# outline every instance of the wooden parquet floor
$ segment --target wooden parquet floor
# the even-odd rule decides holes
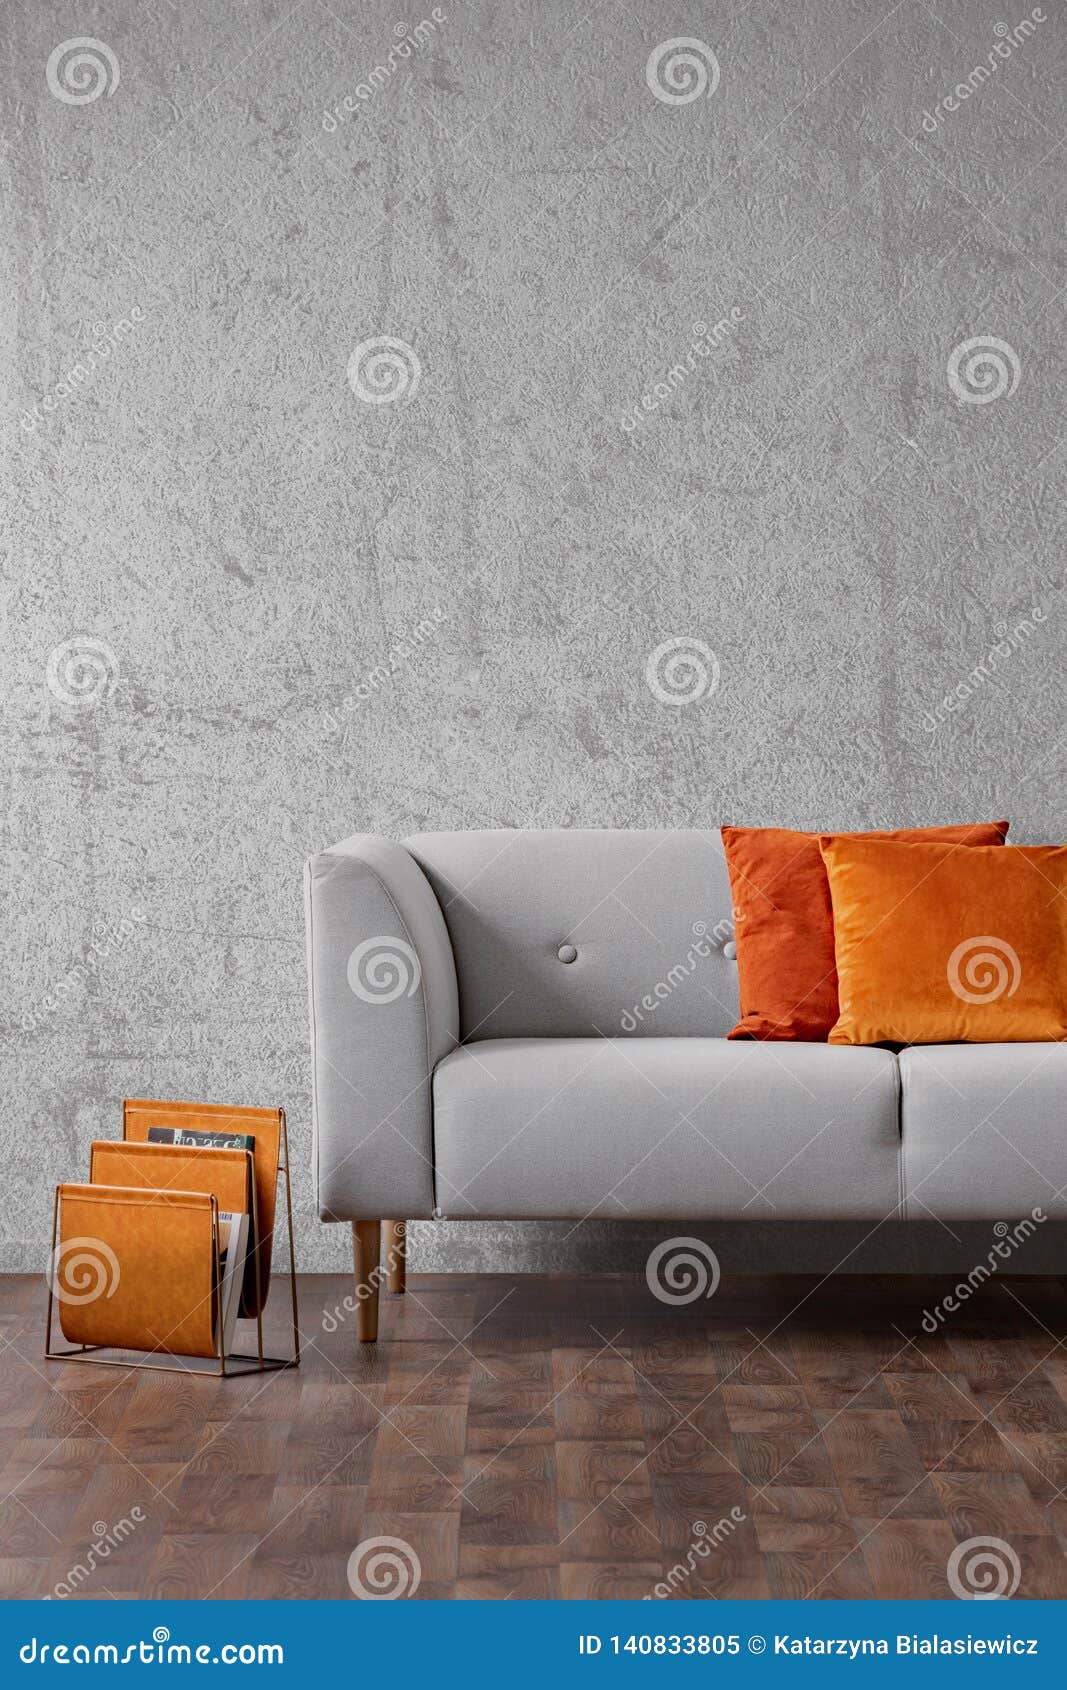
[[[304,1354],[299,1372],[217,1381],[43,1361],[43,1281],[0,1279],[0,1588],[3,1596],[348,1598],[351,1553],[379,1536],[408,1545],[401,1579],[418,1560],[418,1598],[499,1598],[731,1597],[948,1597],[952,1550],[974,1536],[1002,1538],[1019,1566],[1018,1597],[1067,1598],[1067,1297],[1060,1281],[1004,1277],[986,1285],[951,1323],[928,1335],[921,1317],[949,1288],[945,1282],[908,1279],[726,1279],[712,1301],[666,1308],[634,1276],[411,1276],[405,1298],[383,1298],[380,1343],[358,1347],[342,1277],[302,1276],[299,1291]]]

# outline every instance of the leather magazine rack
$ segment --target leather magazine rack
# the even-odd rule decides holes
[[[61,1183],[55,1193],[45,1349],[46,1358],[225,1375],[266,1371],[300,1365],[288,1145],[284,1110],[128,1098],[123,1105],[123,1140],[92,1143],[88,1184]],[[224,1353],[221,1284],[220,1214],[248,1213],[249,1233],[238,1315],[256,1322],[256,1354]],[[291,1357],[264,1355],[263,1312],[269,1292],[279,1179],[284,1178],[293,1333]],[[148,1142],[152,1126],[252,1136],[255,1149]],[[69,1348],[53,1348],[53,1320]],[[105,1352],[135,1352],[159,1359],[130,1359]]]

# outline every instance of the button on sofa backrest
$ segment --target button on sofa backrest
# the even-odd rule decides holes
[[[738,1017],[736,962],[723,950],[733,939],[729,881],[718,830],[495,830],[414,835],[404,843],[428,877],[441,905],[456,957],[462,1038],[637,1036],[724,1036]]]

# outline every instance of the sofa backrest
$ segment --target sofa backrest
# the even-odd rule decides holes
[[[421,834],[404,842],[430,880],[442,908],[454,950],[459,986],[462,1038],[593,1036],[723,1036],[738,1018],[738,1003],[729,881],[718,830],[503,830]]]

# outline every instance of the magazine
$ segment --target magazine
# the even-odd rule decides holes
[[[231,1150],[236,1149],[254,1154],[255,1144],[254,1135],[241,1133],[155,1125],[147,1128],[147,1143],[164,1144],[210,1151],[217,1149]],[[240,1252],[240,1261],[244,1264],[245,1296],[246,1306],[254,1308],[256,1295],[255,1262],[250,1216],[246,1216],[246,1225]],[[248,1199],[250,1207],[254,1199],[254,1189],[249,1189]],[[229,1330],[232,1334],[233,1322],[237,1317],[235,1312],[230,1320]]]
[[[218,1290],[219,1298],[218,1306],[222,1332],[221,1353],[225,1356],[231,1352],[240,1301],[245,1259],[248,1245],[249,1214],[225,1211],[219,1214],[220,1277]]]
[[[162,1143],[189,1147],[239,1149],[254,1151],[255,1140],[253,1135],[239,1133],[215,1132],[179,1127],[152,1126],[147,1131],[147,1142]]]

